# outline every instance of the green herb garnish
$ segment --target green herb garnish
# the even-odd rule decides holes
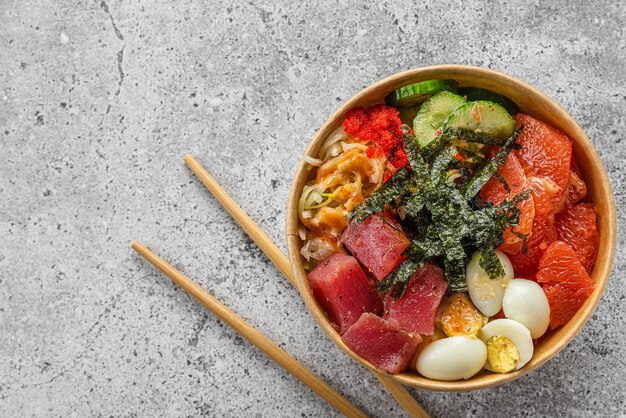
[[[503,139],[494,137],[484,133],[471,131],[466,129],[459,128],[454,131],[454,134],[461,140],[466,142],[479,143],[485,145],[492,145],[505,146],[510,138]],[[510,146],[515,149],[521,148],[518,144],[514,144]]]
[[[354,209],[350,216],[359,223],[369,216],[384,211],[386,205],[403,206],[405,214],[403,223],[409,227],[411,243],[406,252],[407,259],[378,285],[380,291],[389,292],[395,298],[402,296],[410,279],[418,268],[427,261],[443,263],[445,276],[451,290],[458,292],[466,290],[465,266],[471,253],[476,249],[482,252],[480,264],[493,280],[504,276],[504,270],[494,250],[501,244],[504,229],[518,224],[520,212],[516,205],[528,196],[529,191],[520,194],[513,199],[496,206],[481,201],[477,194],[487,181],[495,175],[502,181],[496,170],[501,167],[512,149],[517,147],[516,141],[519,131],[504,140],[480,133],[459,129],[444,131],[420,151],[409,127],[403,126],[403,143],[411,169],[402,167],[363,203]],[[461,146],[459,141],[502,146],[492,159],[487,159]],[[448,172],[452,168],[457,169],[461,176],[461,182],[459,186],[447,180]],[[479,165],[471,172],[456,158],[459,154],[466,158],[472,158],[471,162]],[[504,181],[505,189],[510,190]]]
[[[378,284],[378,290],[381,292],[386,292],[392,289],[392,297],[396,299],[402,296],[411,278],[417,269],[423,264],[413,258],[408,258],[398,266],[394,271]]]
[[[372,193],[366,201],[359,205],[349,214],[349,218],[354,220],[358,223],[362,222],[369,216],[377,213],[381,211],[386,203],[389,203],[401,197],[410,193],[410,189],[415,187],[412,182],[412,177],[409,171],[406,167],[401,167],[382,186]]]
[[[476,169],[473,175],[466,182],[461,185],[461,189],[462,193],[466,199],[473,199],[473,198],[504,163],[514,145],[517,137],[521,131],[516,130],[504,143],[503,147],[499,149],[493,158],[489,160],[483,165]]]

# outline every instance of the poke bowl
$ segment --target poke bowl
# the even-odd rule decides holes
[[[574,338],[597,307],[608,280],[615,251],[616,219],[613,196],[605,169],[589,137],[565,110],[538,90],[515,78],[489,69],[458,65],[442,65],[412,69],[386,78],[366,88],[344,103],[322,126],[309,144],[293,181],[288,204],[286,236],[290,262],[302,299],[319,325],[336,344],[358,362],[376,372],[385,373],[402,384],[434,390],[463,391],[495,386],[522,376],[552,358]]]

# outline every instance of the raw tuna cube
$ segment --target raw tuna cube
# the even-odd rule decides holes
[[[358,320],[362,313],[367,312],[379,313],[382,309],[382,304],[376,292],[356,259],[345,254],[337,253],[327,258],[308,274],[309,284],[318,302],[326,311],[331,321],[335,323],[341,335],[343,333]]]
[[[382,318],[370,313],[364,313],[355,324],[351,326],[342,338],[344,342],[350,349],[373,365],[393,374],[400,373],[407,368],[415,353],[417,346],[421,340],[420,335],[411,335],[391,325]]]
[[[423,267],[417,270],[411,279],[403,296],[395,300],[390,296],[385,297],[385,310],[384,319],[390,323],[407,332],[431,336],[434,332],[434,324],[436,311],[447,288],[447,284],[444,278],[443,270],[436,266],[426,263]]]
[[[380,281],[398,266],[406,257],[402,254],[409,245],[409,241],[399,230],[399,226],[389,215],[385,215],[385,223],[379,215],[374,215],[359,224],[352,222],[342,235],[341,241],[352,254]]]

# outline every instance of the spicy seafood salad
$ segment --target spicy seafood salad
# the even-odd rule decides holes
[[[585,201],[587,189],[572,150],[572,141],[561,131],[520,111],[511,100],[488,90],[458,87],[454,80],[430,80],[402,87],[386,97],[385,104],[351,109],[340,127],[327,138],[317,155],[304,157],[310,168],[310,180],[303,188],[299,203],[301,250],[313,294],[348,347],[369,363],[392,374],[411,368],[429,379],[446,380],[467,379],[484,369],[503,374],[522,368],[533,356],[534,346],[545,334],[567,323],[595,289],[591,277],[599,241],[594,203]]]

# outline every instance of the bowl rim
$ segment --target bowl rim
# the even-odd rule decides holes
[[[502,94],[508,90],[537,101],[530,104],[547,114],[549,120],[541,119],[565,132],[573,140],[576,159],[588,168],[582,172],[592,193],[598,216],[600,239],[596,264],[591,276],[596,285],[593,293],[570,321],[550,335],[550,340],[557,340],[539,353],[535,352],[530,362],[519,370],[505,374],[482,372],[465,381],[439,381],[426,378],[415,372],[405,372],[389,376],[400,383],[431,390],[448,391],[467,391],[496,386],[515,379],[541,366],[565,347],[581,329],[595,310],[607,285],[615,253],[616,239],[616,214],[613,194],[605,168],[592,142],[575,120],[558,104],[542,92],[521,80],[495,70],[467,65],[446,64],[414,68],[391,75],[364,88],[342,104],[323,124],[310,142],[301,158],[291,186],[286,217],[286,237],[289,259],[299,292],[309,311],[326,334],[345,352],[358,362],[374,372],[388,374],[363,359],[347,347],[311,293],[300,253],[301,241],[298,234],[299,217],[296,210],[302,187],[306,181],[310,167],[302,158],[306,155],[315,155],[320,145],[344,117],[348,110],[359,105],[378,103],[385,94],[407,83],[433,79],[481,79],[495,82],[491,89]],[[379,95],[377,100],[368,100],[375,95]],[[593,167],[593,173],[588,167]]]

